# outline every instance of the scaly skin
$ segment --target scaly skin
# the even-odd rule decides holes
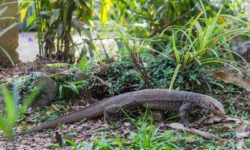
[[[82,109],[71,113],[64,116],[59,117],[51,121],[45,122],[30,130],[21,133],[18,135],[34,132],[40,131],[44,129],[52,128],[59,124],[64,123],[70,123],[78,121],[84,119],[84,118],[89,119],[98,117],[104,115],[104,119],[107,120],[110,113],[117,113],[122,109],[126,110],[127,109],[131,110],[140,107],[145,107],[151,109],[164,111],[169,112],[179,112],[181,116],[181,121],[185,123],[186,122],[187,114],[186,112],[192,107],[197,106],[206,109],[208,109],[217,115],[223,116],[225,113],[224,106],[217,100],[209,96],[201,94],[191,92],[181,91],[173,91],[175,90],[170,91],[165,89],[146,89],[138,91],[126,93],[116,96],[109,98],[103,100],[86,107]]]

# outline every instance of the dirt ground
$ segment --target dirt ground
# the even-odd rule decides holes
[[[84,141],[93,137],[100,137],[103,135],[115,136],[119,135],[122,137],[128,135],[131,131],[135,130],[129,121],[122,117],[115,122],[115,128],[105,124],[102,118],[91,120],[84,120],[77,122],[73,124],[62,125],[54,129],[48,130],[41,132],[23,136],[17,136],[15,144],[7,142],[5,138],[0,135],[0,150],[5,149],[13,149],[13,148],[22,150],[25,149],[56,149],[52,146],[60,143],[60,139],[70,139],[76,142]],[[0,82],[5,82],[9,77],[27,75],[34,71],[39,71],[44,72],[48,74],[52,74],[58,72],[58,70],[52,69],[45,65],[50,62],[42,59],[39,59],[34,61],[26,63],[21,63],[12,68],[8,68],[0,67]],[[220,98],[224,104],[226,103],[224,100],[228,99],[229,96],[233,101],[226,105],[226,110],[232,114],[237,113],[242,114],[238,110],[245,112],[249,112],[249,101],[250,95],[239,91],[235,93],[228,93],[220,96]],[[20,126],[30,126],[35,124],[38,121],[35,119],[30,122],[26,123]],[[31,114],[37,116],[41,116],[40,112],[32,111],[31,110]],[[53,105],[49,105],[49,110],[54,110]],[[18,132],[22,129],[18,128]],[[161,128],[161,130],[165,130],[165,128]],[[234,125],[231,123],[230,127]],[[72,112],[74,109],[69,111]],[[27,116],[30,118],[30,115]]]

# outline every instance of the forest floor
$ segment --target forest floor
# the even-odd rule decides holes
[[[102,118],[91,120],[83,120],[73,124],[61,125],[54,129],[47,130],[29,135],[17,136],[15,144],[9,142],[2,136],[0,136],[0,149],[11,149],[14,147],[17,149],[61,149],[60,145],[64,145],[64,149],[83,147],[87,145],[90,147],[97,147],[105,149],[105,146],[109,146],[113,149],[120,149],[120,145],[129,149],[137,149],[143,146],[148,147],[158,147],[165,146],[165,149],[232,149],[239,147],[245,148],[250,147],[250,134],[249,130],[250,126],[249,122],[250,114],[249,104],[250,94],[239,91],[234,91],[215,95],[225,106],[227,114],[234,119],[229,120],[225,123],[215,123],[197,128],[199,130],[214,134],[216,136],[224,140],[224,143],[215,139],[207,139],[201,136],[187,132],[172,129],[166,126],[166,124],[180,121],[178,118],[171,116],[166,116],[165,121],[160,123],[158,122],[152,123],[146,119],[139,123],[135,123],[134,120],[142,120],[137,115],[130,118],[124,116],[116,119],[109,125],[105,124]],[[66,101],[58,101],[48,106],[29,110],[18,126],[17,130],[20,131],[28,128],[39,122],[43,122],[73,111],[86,106],[92,103],[82,98],[76,101],[85,101],[81,106],[77,105],[78,103]],[[22,63],[13,68],[0,68],[0,81],[6,80],[9,77],[27,75],[34,71],[41,71],[50,74],[52,71],[45,65],[49,62],[42,60],[26,63]],[[65,142],[69,144],[59,144]],[[171,141],[171,143],[166,143],[166,141]],[[149,145],[144,144],[148,142]]]

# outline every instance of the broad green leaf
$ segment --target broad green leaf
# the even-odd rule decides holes
[[[77,65],[77,67],[81,69],[82,70],[86,70],[87,66],[88,68],[88,64],[87,61],[88,63],[87,57],[83,57],[83,59],[82,57]]]
[[[60,15],[60,9],[55,9],[54,8],[53,13],[51,17],[49,22],[50,26],[54,23],[56,22],[54,21],[57,21]]]
[[[76,29],[79,34],[81,34],[81,32],[83,29],[83,27],[79,20],[75,18],[75,19],[72,20],[72,26]]]
[[[76,85],[72,83],[70,83],[63,86],[73,91],[77,94],[79,95],[79,93],[78,89]]]
[[[38,13],[42,16],[41,17],[48,19],[52,17],[51,16],[50,12],[46,11],[41,11]]]
[[[62,22],[61,21],[58,25],[57,30],[58,37],[62,37],[64,30],[64,26]]]
[[[28,17],[26,25],[26,27],[29,27],[33,22],[34,24],[34,22],[36,19],[36,14],[34,13],[29,17]]]

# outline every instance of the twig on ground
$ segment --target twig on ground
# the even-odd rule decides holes
[[[201,136],[208,139],[212,139],[219,140],[223,142],[226,140],[215,135],[211,134],[210,133],[198,130],[197,129],[184,127],[184,125],[179,123],[172,123],[170,124],[166,124],[166,126],[167,126],[174,129],[185,131],[200,135]]]

